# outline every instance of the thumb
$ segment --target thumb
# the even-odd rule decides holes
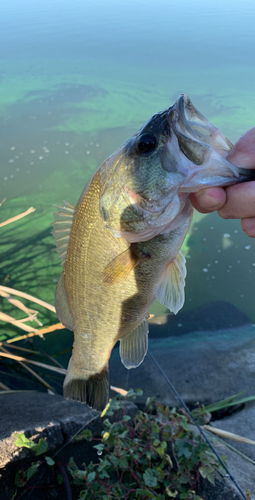
[[[202,189],[196,193],[192,193],[190,198],[193,205],[195,209],[202,213],[209,213],[219,209],[225,204],[226,200],[226,191],[222,188],[214,187],[212,188]]]

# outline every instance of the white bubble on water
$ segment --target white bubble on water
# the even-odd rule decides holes
[[[213,279],[215,279],[215,276],[210,277]]]
[[[69,154],[69,151],[65,151],[65,154]]]
[[[197,231],[199,229],[196,227],[194,227],[194,231]]]
[[[251,249],[251,245],[246,245],[248,246],[245,246],[246,251],[247,250]]]
[[[14,159],[10,159],[9,162],[9,163],[13,163],[14,161]]]
[[[216,251],[219,253],[222,251],[219,249]]]
[[[238,233],[239,232],[236,228],[236,230],[234,230],[234,233]]]
[[[214,226],[211,226],[210,229],[213,230],[214,230]]]
[[[30,162],[30,165],[34,165],[34,162]]]
[[[229,238],[232,236],[228,233],[224,233],[223,237],[225,238]]]
[[[94,146],[99,147],[99,143],[95,143],[97,144]]]
[[[206,241],[207,239],[208,238],[203,238],[203,241]]]
[[[4,180],[8,180],[8,177],[4,177]]]
[[[227,266],[231,269],[233,266],[231,265]]]
[[[207,273],[208,271],[208,269],[207,268],[203,268],[203,272]]]
[[[218,264],[219,261],[217,260],[215,260],[215,264]]]
[[[242,298],[244,298],[244,295],[242,294],[239,296]]]
[[[239,264],[242,262],[239,260],[236,262]]]
[[[13,146],[9,149],[14,150],[15,150],[15,148],[17,147]]]
[[[252,266],[255,266],[255,263],[253,263]]]
[[[97,453],[97,455],[101,456],[102,454],[102,450],[98,450]]]
[[[178,323],[177,325],[178,327],[182,327],[182,323]]]
[[[19,156],[15,156],[15,159],[19,159]]]
[[[43,158],[43,156],[39,156],[39,160],[42,160]]]
[[[65,146],[69,146],[69,143],[67,142],[66,141]]]
[[[14,177],[13,173],[11,176],[10,174],[10,178],[13,178]]]
[[[89,149],[88,151],[87,149],[86,154],[89,155],[90,153]]]
[[[34,154],[35,152],[35,150],[31,150],[30,153]]]
[[[17,173],[20,169],[18,168],[16,169]]]

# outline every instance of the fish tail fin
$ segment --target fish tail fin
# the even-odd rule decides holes
[[[109,400],[109,380],[108,363],[101,372],[87,376],[77,372],[73,365],[72,356],[68,366],[68,371],[64,381],[63,390],[63,394],[65,398],[82,402],[99,411],[103,411]]]

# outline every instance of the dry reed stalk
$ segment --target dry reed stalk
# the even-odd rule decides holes
[[[110,390],[111,389],[116,392],[122,395],[122,396],[126,396],[128,392],[128,391],[125,390],[121,388],[113,387],[115,386],[110,386]]]
[[[0,388],[1,388],[6,391],[10,391],[10,388],[1,382],[0,383]]]
[[[35,361],[19,356],[13,355],[9,353],[5,350],[3,346],[0,347],[0,357],[4,357],[6,358],[15,360],[19,362],[23,362],[35,365],[36,366],[65,375],[67,372],[67,370],[63,368],[56,367],[39,362]],[[5,352],[1,352],[2,350]]]
[[[10,344],[9,344],[6,342],[2,342],[1,345],[5,347],[12,348],[10,349],[15,349],[23,352],[27,352],[27,353],[35,355],[40,355],[41,357],[41,353],[40,351],[36,351],[34,350],[28,349],[18,346]]]
[[[2,227],[15,221],[20,219],[24,217],[30,213],[34,212],[36,209],[32,207],[30,207],[27,211],[22,213],[7,220],[1,223],[0,222],[0,227]],[[1,205],[3,203],[2,201]]]
[[[217,435],[225,438],[234,440],[236,441],[250,444],[255,445],[255,441],[249,439],[233,433],[220,429],[208,425],[204,425],[203,428]]]
[[[0,291],[0,296],[1,296],[7,299],[9,303],[10,303],[24,312],[28,315],[28,318],[26,318],[26,321],[35,321],[40,325],[38,326],[42,326],[42,324],[37,318],[38,311],[30,309],[27,308],[20,300],[12,298],[12,297],[9,293],[2,291]]]
[[[31,374],[45,386],[54,393],[56,393],[55,389],[49,384],[39,375],[33,370],[23,362],[23,360],[27,362],[29,361],[25,358],[22,358],[17,356],[13,356],[8,353],[4,347],[0,347],[0,357],[6,357],[10,359],[14,359],[26,370]],[[32,362],[32,364],[37,364],[36,362]]]
[[[1,342],[0,343],[0,347],[5,344],[10,344],[18,341],[25,340],[29,338],[33,337],[37,335],[42,336],[47,333],[53,332],[53,331],[61,329],[65,329],[65,326],[61,323],[57,323],[57,324],[38,330],[34,332],[31,332],[26,335],[21,336],[6,340],[7,341]]]
[[[42,349],[41,348],[41,353],[45,356],[49,358],[54,364],[60,368],[64,369],[65,371],[65,369],[55,358],[50,355],[45,351]]]
[[[4,292],[21,297],[31,301],[40,305],[52,311],[52,312],[56,312],[56,311],[55,307],[48,303],[39,299],[38,299],[35,297],[20,291],[7,287],[1,285],[0,288],[0,292]]]
[[[26,320],[28,319],[26,318],[22,320],[17,320],[14,318],[4,313],[0,312],[0,320],[5,322],[13,324],[13,325],[18,327],[23,330],[29,332],[34,332],[38,331],[36,329],[22,323]]]

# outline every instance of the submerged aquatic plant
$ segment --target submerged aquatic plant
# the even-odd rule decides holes
[[[55,312],[55,307],[48,303],[24,292],[15,289],[0,285],[0,296],[11,305],[13,311],[10,316],[0,310],[0,320],[6,324],[10,324],[28,333],[25,335],[9,339],[0,343],[0,353],[1,363],[4,360],[12,360],[21,367],[31,376],[52,392],[56,392],[54,388],[43,378],[39,375],[30,367],[26,364],[32,364],[39,367],[57,371],[63,375],[67,372],[51,356],[51,361],[59,367],[58,371],[54,366],[36,361],[28,357],[24,357],[24,354],[34,356],[43,354],[34,350],[24,348],[13,344],[20,340],[25,340],[29,339],[35,335],[41,335],[60,328],[65,328],[61,323],[39,330],[26,323],[36,322],[41,328],[42,324],[37,317],[38,311],[27,307],[22,301],[15,297],[19,297],[41,306],[45,309]],[[31,206],[28,210],[5,221],[0,224],[0,228],[20,219],[35,211]],[[22,352],[22,356],[13,355],[8,349],[13,348]],[[7,385],[0,381],[0,388],[4,391],[11,391]],[[5,200],[0,203],[1,207]],[[46,357],[50,357],[46,352]],[[15,316],[19,316],[18,320]]]

